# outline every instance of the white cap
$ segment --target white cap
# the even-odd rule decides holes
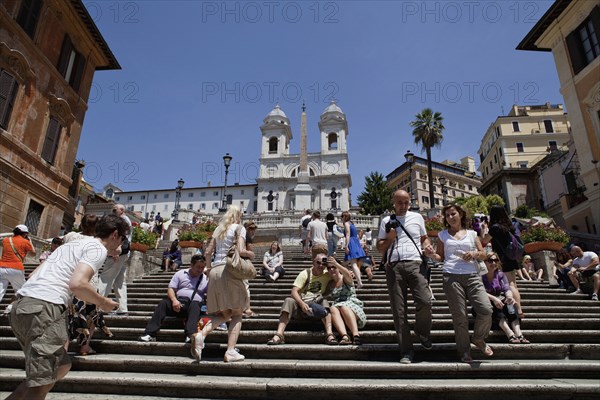
[[[20,224],[15,227],[15,229],[19,229],[20,231],[24,233],[28,233],[29,231],[28,232],[28,227],[26,225]]]

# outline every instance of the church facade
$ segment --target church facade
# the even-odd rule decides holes
[[[278,105],[265,117],[261,126],[261,138],[260,169],[257,181],[257,213],[267,213],[277,211],[313,209],[326,210],[348,210],[351,202],[350,196],[351,178],[348,170],[349,166],[347,147],[348,125],[345,115],[337,103],[333,102],[321,113],[318,124],[319,132],[320,152],[307,153],[306,112],[304,106],[302,113],[300,142],[300,154],[290,154],[290,144],[293,138],[290,122],[284,111]]]

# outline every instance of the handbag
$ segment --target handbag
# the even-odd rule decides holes
[[[189,306],[193,300],[198,290],[200,284],[204,278],[204,274],[201,274],[196,284],[193,292],[190,298],[184,297],[179,297],[178,295],[177,299],[181,304],[181,311],[185,312],[186,313],[188,312]]]
[[[238,225],[235,232],[233,244],[229,248],[226,259],[226,269],[235,279],[244,280],[252,279],[256,277],[256,270],[251,260],[241,257],[237,243],[238,243],[239,233],[241,229],[242,225]]]
[[[124,237],[121,244],[121,251],[120,255],[127,255],[130,251],[130,242],[128,238],[126,237]]]
[[[481,275],[486,275],[488,271],[484,261],[476,259],[472,260],[474,261],[476,268],[477,272]],[[475,243],[474,235],[472,238],[474,250],[477,250]],[[476,231],[473,231],[475,234],[476,235]]]

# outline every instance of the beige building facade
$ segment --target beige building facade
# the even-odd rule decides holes
[[[75,219],[77,188],[72,189],[73,180],[80,180],[75,161],[92,81],[96,70],[120,69],[119,65],[84,6],[81,0],[52,1],[48,0],[7,0],[0,3],[0,232],[11,231],[15,225],[25,223],[33,234],[42,237],[50,237],[59,234],[63,225],[71,225]]]
[[[566,226],[570,230],[597,237],[600,232],[600,53],[600,6],[597,1],[579,0],[557,0],[552,5],[517,47],[518,50],[542,51],[552,52],[557,70],[565,105],[568,111],[574,145],[579,163],[578,178],[582,183],[577,193],[564,192],[561,201],[561,207]],[[578,197],[583,196],[584,201],[573,201],[573,195]]]
[[[523,204],[539,209],[544,207],[539,194],[539,189],[531,178],[531,168],[549,154],[565,145],[569,140],[569,124],[561,104],[553,105],[548,103],[543,105],[520,106],[514,104],[507,116],[500,116],[490,125],[482,139],[478,152],[480,159],[479,169],[482,179],[481,194],[486,195],[497,194],[505,200],[508,209],[511,213],[519,206]]]

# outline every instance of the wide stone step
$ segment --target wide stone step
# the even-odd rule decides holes
[[[510,381],[510,391],[507,390],[507,383],[505,379],[461,379],[457,380],[437,379],[390,379],[374,378],[367,381],[351,379],[324,377],[299,378],[279,377],[237,377],[234,384],[229,376],[204,376],[200,379],[191,377],[186,374],[176,373],[150,375],[142,373],[71,371],[64,379],[56,384],[54,391],[73,392],[81,392],[84,387],[86,392],[128,395],[140,395],[191,398],[201,395],[208,398],[277,399],[310,394],[310,398],[316,400],[337,398],[353,400],[362,400],[366,397],[378,399],[413,399],[436,398],[469,400],[495,396],[502,392],[502,399],[520,399],[529,396],[539,399],[588,399],[596,397],[600,394],[600,384],[594,379],[514,379]],[[0,382],[0,390],[12,390],[25,378],[22,370],[2,368],[0,372],[3,378]]]

